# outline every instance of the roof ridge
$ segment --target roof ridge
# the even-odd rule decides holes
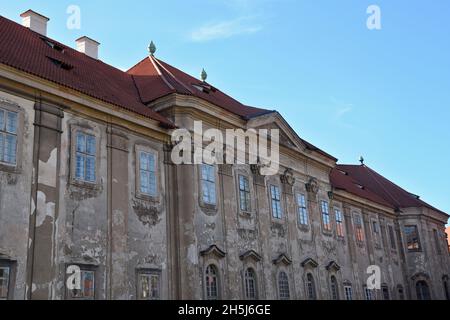
[[[148,57],[148,58],[152,64],[155,68],[155,69],[160,77],[163,79],[164,83],[168,86],[170,90],[174,91],[175,89],[166,78],[162,73],[157,64],[156,63],[155,59],[151,56]]]
[[[156,63],[166,72],[179,84],[186,89],[189,93],[193,94],[193,91],[188,87],[174,75],[173,74],[173,73],[168,70],[162,65],[158,59],[154,58],[151,55],[151,58],[150,56],[152,63],[154,59],[155,64]],[[182,72],[181,69],[180,71]],[[162,76],[162,73],[161,74]]]

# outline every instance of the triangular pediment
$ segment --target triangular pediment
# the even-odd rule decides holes
[[[308,258],[304,260],[301,264],[302,267],[305,268],[309,267],[310,268],[315,268],[319,265],[318,264],[315,260],[311,258]]]
[[[262,260],[262,258],[257,252],[253,250],[249,250],[240,255],[240,259],[244,261],[250,259],[256,261],[254,262],[258,262]]]
[[[305,151],[307,150],[306,146],[302,140],[297,134],[290,126],[284,118],[277,112],[273,112],[256,117],[249,120],[247,124],[248,128],[259,129],[278,129],[279,133],[280,145],[299,151]]]
[[[275,259],[274,258],[273,263],[276,265],[285,264],[283,265],[287,266],[291,264],[292,264],[292,260],[285,254],[284,253],[280,255]]]
[[[226,256],[226,252],[215,245],[213,245],[208,248],[207,249],[200,252],[201,256],[205,256],[214,255],[218,257],[219,258],[223,258]]]
[[[332,271],[336,272],[340,270],[341,267],[334,261],[330,261],[330,262],[326,267],[327,270],[331,272]]]

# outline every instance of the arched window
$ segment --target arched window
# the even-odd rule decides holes
[[[443,280],[443,284],[444,292],[446,300],[450,300],[450,295],[448,282],[448,278],[444,277]]]
[[[289,280],[287,274],[283,271],[281,271],[278,276],[278,282],[279,296],[280,300],[288,300],[290,299]]]
[[[430,292],[428,284],[425,281],[421,280],[416,283],[416,291],[417,299],[420,300],[431,300]]]
[[[257,299],[256,280],[256,275],[253,269],[252,268],[248,268],[245,272],[244,279],[245,289],[245,293],[246,299],[251,300],[255,300]]]
[[[403,300],[405,299],[403,286],[399,285],[397,288],[398,296],[398,300]]]
[[[307,292],[307,296],[309,300],[315,300],[317,299],[315,285],[314,279],[312,274],[308,272],[307,277],[307,281],[306,286]]]
[[[217,300],[219,299],[218,280],[218,272],[216,266],[212,265],[210,265],[206,268],[205,277],[205,285],[206,299],[209,300]]]
[[[339,300],[339,296],[338,287],[337,281],[335,276],[331,276],[330,281],[330,285],[331,299],[334,300]]]

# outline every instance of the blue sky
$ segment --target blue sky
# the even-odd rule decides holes
[[[365,156],[366,164],[411,192],[421,195],[424,200],[450,213],[450,21],[450,0],[425,0],[340,0],[251,0],[131,1],[0,1],[1,15],[20,22],[19,13],[31,8],[51,18],[48,32],[49,36],[66,44],[73,44],[78,36],[87,35],[101,42],[100,57],[106,62],[122,69],[127,69],[146,56],[148,43],[153,40],[157,47],[157,57],[193,75],[199,75],[202,68],[207,69],[209,82],[246,104],[278,110],[301,136],[338,158],[341,163],[357,163],[360,155]],[[366,27],[367,7],[374,4],[381,8],[381,30],[370,30]],[[81,30],[70,30],[65,26],[68,16],[66,12],[68,5],[78,5],[81,10]]]

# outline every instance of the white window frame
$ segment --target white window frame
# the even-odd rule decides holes
[[[100,180],[99,178],[100,174],[99,172],[100,164],[100,146],[101,142],[100,133],[90,128],[84,127],[85,126],[72,125],[71,128],[71,180],[70,178],[71,183],[79,186],[91,188],[95,188],[98,184]],[[81,178],[77,177],[77,154],[80,152],[77,152],[77,139],[78,133],[88,136],[94,137],[95,141],[95,154],[90,154],[87,156],[94,157],[95,162],[94,171],[95,179],[92,181],[87,180],[85,175]]]
[[[135,181],[136,185],[136,195],[138,198],[142,198],[156,201],[159,196],[159,161],[158,152],[154,149],[146,146],[140,145],[135,145],[136,179]],[[153,174],[154,184],[154,193],[142,191],[142,184],[141,166],[142,168],[141,159],[141,154],[146,154],[152,156],[154,161],[154,166],[152,171],[150,167],[148,170],[143,170],[151,176]]]
[[[289,278],[288,273],[283,270],[280,270],[278,274],[277,285],[278,283],[278,291],[279,299],[282,300],[290,300],[290,287]]]
[[[270,187],[271,208],[272,214],[272,218],[279,220],[283,220],[283,211],[281,201],[282,197],[281,196],[281,188],[277,185],[271,184]]]
[[[308,206],[307,202],[307,198],[305,194],[306,193],[296,193],[297,213],[298,224],[301,226],[305,227],[309,226],[309,215],[307,206]]]
[[[200,197],[202,205],[213,206],[217,206],[217,193],[216,186],[217,188],[216,170],[216,166],[207,164],[200,164],[199,167],[200,187],[201,193]],[[207,168],[213,172],[206,173],[206,177],[204,174],[204,168]],[[207,194],[204,192],[207,191]]]
[[[345,284],[344,287],[345,298],[348,302],[349,301],[353,300],[353,292],[352,285],[350,284]]]
[[[244,292],[246,300],[256,300],[258,299],[257,278],[256,272],[254,268],[252,267],[247,267],[244,271]],[[251,273],[251,278],[250,275],[250,271]],[[250,287],[252,286],[253,288]]]
[[[370,289],[366,286],[364,286],[364,290],[365,300],[370,301],[376,300],[376,293],[375,291]]]
[[[250,180],[248,176],[239,173],[238,176],[238,187],[239,203],[240,211],[248,213],[252,211],[252,204],[251,193]],[[242,189],[241,182],[241,178],[244,185]]]
[[[6,118],[8,113],[16,114],[16,128],[15,133],[6,133],[6,119],[4,119],[4,127],[2,128],[0,127],[0,136],[4,136],[6,140],[6,135],[12,135],[16,137],[15,148],[15,163],[7,162],[3,161],[3,157],[0,157],[0,171],[10,172],[15,173],[20,173],[22,165],[22,146],[24,127],[24,120],[25,118],[23,109],[15,103],[7,101],[0,101],[0,109],[3,113]],[[5,145],[2,147],[5,148]]]
[[[12,111],[8,109],[4,108],[3,109],[0,104],[0,163],[4,165],[9,166],[15,167],[17,164],[17,155],[19,136],[18,138],[19,128],[19,121],[20,119],[18,111]],[[7,144],[6,144],[8,136],[14,139],[12,155],[8,153],[6,148]],[[11,129],[10,118],[11,114],[15,117],[14,121],[14,125]],[[13,162],[10,158],[14,158]],[[6,155],[9,155],[7,160]]]

